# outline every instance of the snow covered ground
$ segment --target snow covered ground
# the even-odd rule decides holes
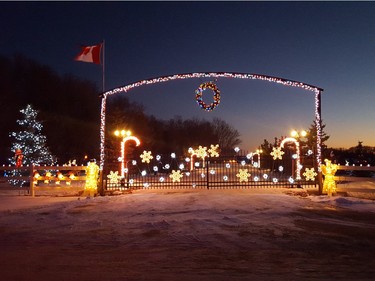
[[[353,197],[336,196],[332,197],[312,195],[315,192],[298,189],[203,190],[140,190],[124,195],[89,198],[73,196],[38,196],[34,198],[0,188],[0,266],[1,280],[219,280],[373,280],[375,273],[375,201]]]

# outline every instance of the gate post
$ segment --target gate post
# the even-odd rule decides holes
[[[206,161],[206,184],[208,190],[209,188],[209,161],[208,159],[204,160]]]
[[[31,164],[30,167],[29,172],[30,170],[30,177],[29,175],[30,183],[30,192],[32,197],[35,197],[35,189],[33,177],[34,173],[34,164]]]
[[[104,196],[104,182],[103,177],[104,169],[100,169],[102,170],[99,170],[99,189],[98,193],[102,196]]]
[[[315,114],[316,119],[315,124],[316,122],[316,142],[317,160],[318,182],[318,188],[319,186],[318,193],[320,195],[322,195],[323,191],[323,187],[321,165],[322,158],[321,141],[321,128],[322,124],[321,111],[321,92],[320,90],[316,92],[315,102],[316,104],[316,110]]]

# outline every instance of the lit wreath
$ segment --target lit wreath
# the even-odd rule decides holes
[[[199,106],[203,109],[207,111],[211,111],[215,109],[218,105],[220,102],[220,92],[215,83],[213,82],[208,82],[201,84],[197,90],[195,92],[196,96],[196,100]],[[208,105],[204,102],[202,98],[203,92],[207,88],[212,90],[214,93],[214,102]]]

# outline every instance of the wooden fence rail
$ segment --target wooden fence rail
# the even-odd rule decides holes
[[[33,165],[20,167],[9,166],[5,166],[0,167],[0,171],[1,173],[0,178],[2,181],[15,180],[19,180],[29,182],[28,186],[31,196],[35,196],[35,188],[36,182],[43,181],[65,182],[66,185],[74,181],[86,181],[86,170],[87,166],[37,166]],[[47,172],[51,172],[51,176],[47,176]],[[58,173],[61,173],[62,176],[58,177]],[[67,175],[63,173],[70,173]]]
[[[338,182],[348,182],[363,181],[364,176],[365,177],[369,178],[373,178],[375,174],[375,166],[354,166],[338,165],[338,171],[346,171],[346,173],[336,173],[335,177],[335,181]],[[366,172],[370,172],[371,173],[366,173]]]

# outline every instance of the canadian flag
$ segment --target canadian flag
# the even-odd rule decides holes
[[[81,47],[81,51],[75,58],[76,61],[80,61],[85,62],[100,64],[100,56],[102,45],[102,43],[100,43],[100,44],[92,46],[83,46]]]

